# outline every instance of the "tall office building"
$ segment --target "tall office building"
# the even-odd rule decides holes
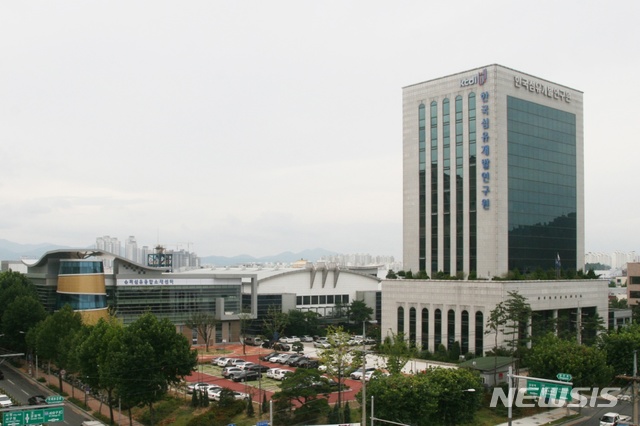
[[[473,274],[480,278],[498,276],[516,268],[523,272],[544,268],[582,269],[584,261],[583,95],[580,91],[495,64],[412,85],[403,89],[403,252],[405,270],[424,271],[431,276],[440,271],[448,275]]]

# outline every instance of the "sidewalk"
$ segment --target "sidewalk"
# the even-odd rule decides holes
[[[71,397],[84,401],[85,399],[85,392],[81,389],[72,386],[70,383],[63,381],[63,392],[66,393],[65,402],[65,407],[85,416],[87,420],[95,419],[92,414],[95,412],[99,412],[108,419],[110,416],[109,407],[105,404],[90,395],[86,395],[86,400],[90,411],[86,411],[67,400]],[[30,375],[27,366],[24,366],[18,370],[23,373],[23,375],[44,388],[48,391],[52,391],[47,386],[48,384],[59,388],[59,380],[57,376],[47,374],[46,371],[38,370],[38,378],[45,378],[45,383],[41,382]],[[114,407],[114,425],[127,426],[131,425],[136,426],[144,426],[133,418],[130,424],[127,411],[123,411],[120,416],[117,407]]]
[[[563,407],[564,408],[558,408],[541,413],[528,417],[517,419],[512,419],[512,426],[534,426],[545,425],[569,416],[577,414],[577,412],[572,410],[568,412],[567,408]],[[508,422],[499,424],[495,426],[508,426]]]

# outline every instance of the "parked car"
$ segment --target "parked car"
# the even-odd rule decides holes
[[[304,358],[304,355],[294,354],[295,355],[291,355],[285,362],[286,365],[294,366],[294,363],[303,358]]]
[[[248,345],[257,346],[261,346],[263,343],[264,342],[262,338],[258,337],[247,337],[244,339],[244,343]]]
[[[328,341],[324,340],[318,340],[314,342],[313,346],[316,348],[327,349],[331,347],[331,346]]]
[[[287,344],[281,342],[277,342],[273,344],[273,349],[277,351],[289,351],[291,350],[291,346]]]
[[[306,335],[300,338],[301,343],[302,342],[313,342],[313,338],[310,336]]]
[[[274,375],[273,379],[283,381],[286,376],[287,375],[293,373],[293,371],[291,370],[283,369],[279,369]]]
[[[222,372],[222,376],[225,378],[229,378],[231,375],[241,371],[243,370],[239,367],[233,366],[227,366],[229,367],[225,367]]]
[[[231,365],[240,367],[243,363],[247,362],[246,360],[238,358],[230,358],[227,363],[227,365]]]
[[[269,362],[274,363],[281,363],[280,360],[284,356],[289,356],[289,354],[287,353],[279,353],[278,355],[270,358]]]
[[[0,394],[0,407],[4,408],[9,407],[10,407],[13,405],[13,401],[6,395],[2,394]]]
[[[360,368],[350,374],[351,379],[356,380],[362,380],[362,376],[363,372],[362,368]],[[377,369],[374,367],[367,367],[365,371],[365,374],[369,372],[373,372]]]
[[[307,359],[303,359],[299,361],[298,361],[296,366],[300,368],[319,368],[320,364],[318,360]]]
[[[291,358],[293,355],[294,354],[284,353],[282,354],[276,358],[276,362],[282,364],[286,364],[286,363],[290,357]]]
[[[197,383],[189,384],[187,387],[187,392],[190,394],[194,392],[194,390],[205,390],[212,386],[210,383],[203,382],[199,382]]]
[[[272,352],[268,354],[261,357],[259,358],[264,361],[269,361],[271,357],[278,356],[279,354],[279,352]]]
[[[225,357],[221,357],[216,360],[216,364],[221,367],[223,367],[227,366],[227,362],[229,358]]]
[[[28,399],[28,404],[31,405],[42,405],[47,404],[46,399],[46,397],[42,395],[35,395],[29,398]]]
[[[208,394],[210,400],[220,401],[220,397],[222,392],[224,388],[220,388],[208,393],[210,394]],[[246,393],[231,390],[235,399],[240,400],[249,400],[250,396]]]
[[[297,355],[299,356],[292,357],[288,360],[287,365],[290,365],[294,367],[298,367],[301,361],[307,360],[309,358],[303,355]]]
[[[242,382],[254,380],[258,380],[261,376],[260,372],[249,370],[244,370],[234,374],[229,378],[235,382]]]
[[[257,371],[260,373],[264,373],[268,371],[269,369],[269,367],[265,365],[259,364],[256,364],[252,365],[247,368],[248,370]]]
[[[244,370],[248,369],[256,364],[252,362],[246,362],[244,363],[239,365],[239,367],[243,370]]]
[[[270,368],[266,373],[266,377],[268,378],[275,379],[277,372],[281,369],[279,368]]]

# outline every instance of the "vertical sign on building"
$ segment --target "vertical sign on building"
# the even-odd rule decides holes
[[[482,192],[483,196],[481,203],[484,210],[490,210],[490,197],[489,199],[491,180],[491,172],[490,143],[489,131],[490,127],[489,92],[485,91],[481,93],[482,104],[481,109],[482,116],[481,125],[483,130],[482,133],[481,161],[482,173],[481,172],[482,182]]]

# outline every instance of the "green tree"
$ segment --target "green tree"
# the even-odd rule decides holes
[[[81,333],[77,333],[74,345],[77,366],[82,378],[94,389],[100,389],[105,391],[110,402],[115,401],[114,392],[118,382],[118,373],[116,361],[119,353],[122,349],[122,338],[124,331],[122,324],[113,317],[100,319],[94,326],[85,327]],[[113,404],[109,404],[111,422],[114,423]]]
[[[526,298],[517,291],[508,291],[508,297],[504,302],[504,307],[505,321],[503,334],[506,340],[506,345],[516,359],[522,359],[524,354],[531,339],[528,333],[528,324],[531,318],[532,310]],[[518,374],[520,364],[516,364],[516,374]]]
[[[349,315],[351,320],[357,324],[361,324],[366,321],[369,321],[374,312],[373,308],[369,307],[364,301],[358,300],[353,300],[349,307]]]
[[[7,306],[2,315],[2,331],[4,335],[4,346],[12,348],[15,352],[27,350],[27,346],[25,338],[28,331],[46,318],[47,314],[41,302],[34,296],[30,294],[22,294]]]
[[[386,367],[390,374],[394,375],[401,374],[403,368],[412,357],[417,357],[417,353],[416,349],[411,347],[404,337],[404,333],[399,333],[386,336],[379,349],[380,353],[384,355],[386,359]]]
[[[531,350],[528,358],[529,376],[536,377],[554,379],[558,373],[567,373],[573,376],[572,380],[574,387],[589,386],[604,386],[610,383],[614,370],[612,366],[607,365],[607,354],[597,348],[578,344],[575,340],[563,339],[549,332],[549,334],[537,341]]]
[[[208,352],[210,343],[212,338],[215,339],[215,330],[219,322],[213,313],[207,312],[195,312],[190,315],[185,322],[186,326],[193,330],[197,330],[197,333],[205,343],[205,351]],[[213,341],[214,345],[217,342]]]
[[[121,397],[132,405],[146,406],[149,410],[151,425],[155,422],[154,404],[166,395],[169,385],[177,385],[194,370],[197,363],[197,352],[190,349],[190,344],[186,337],[177,333],[174,325],[167,319],[158,320],[152,313],[147,312],[123,330],[122,349],[116,361],[120,379],[117,385],[117,392]]]
[[[318,351],[318,356],[320,360],[326,367],[326,375],[338,382],[338,399],[337,403],[338,407],[342,407],[342,390],[347,370],[352,362],[351,347],[348,343],[350,339],[349,334],[344,331],[342,327],[337,327],[329,326],[327,329],[327,339],[331,347]],[[341,417],[341,413],[338,415]]]
[[[263,322],[263,327],[266,332],[271,338],[273,340],[277,340],[276,336],[280,337],[284,331],[289,322],[289,318],[287,313],[281,311],[281,306],[274,305],[270,305],[268,308],[267,314]]]
[[[240,326],[241,341],[243,349],[243,355],[246,355],[246,334],[248,327],[250,324],[252,319],[251,308],[250,306],[243,306],[242,311],[238,315]]]
[[[640,324],[635,323],[626,327],[601,335],[598,347],[602,352],[606,353],[606,364],[613,368],[613,374],[618,375],[631,375],[633,372],[633,352],[640,349]]]
[[[309,311],[302,311],[295,309],[288,311],[288,323],[285,330],[286,334],[292,336],[315,335],[319,334],[319,320],[320,316],[317,312]]]
[[[398,277],[396,273],[391,269],[389,269],[387,273],[385,278],[388,279],[397,279]]]
[[[498,343],[499,335],[504,332],[504,327],[507,322],[506,311],[504,304],[504,302],[499,302],[493,310],[490,311],[486,326],[485,334],[492,334],[494,339],[494,346],[493,350],[494,354],[499,350]],[[494,370],[494,383],[497,383],[497,358],[495,358],[496,364]]]
[[[433,426],[444,425],[473,424],[476,411],[480,408],[481,398],[481,382],[478,376],[469,370],[463,369],[452,369],[434,368],[417,374],[408,376],[400,375],[382,376],[370,381],[367,387],[367,395],[373,396],[375,401],[376,417],[388,419],[417,426]],[[475,391],[469,392],[470,388]]]
[[[73,345],[75,334],[81,330],[82,326],[82,320],[80,314],[74,311],[69,305],[65,305],[58,311],[48,317],[34,328],[28,333],[33,333],[33,337],[27,336],[28,341],[32,344],[31,349],[37,350],[40,357],[49,362],[53,362],[59,369],[69,369],[73,364]],[[62,390],[62,375],[59,375],[59,386]]]

